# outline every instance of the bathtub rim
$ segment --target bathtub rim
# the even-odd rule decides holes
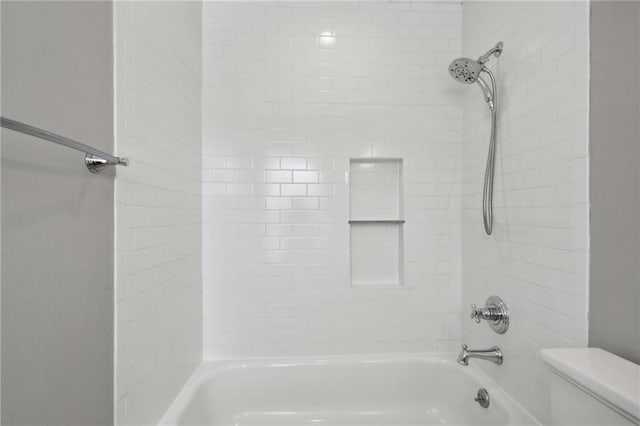
[[[319,365],[329,365],[391,363],[406,363],[413,362],[448,365],[461,370],[463,374],[469,375],[489,391],[492,401],[498,402],[508,414],[510,418],[526,419],[526,423],[519,422],[514,424],[525,424],[533,426],[542,426],[541,422],[536,418],[480,368],[476,365],[461,366],[456,363],[457,353],[436,353],[341,355],[282,357],[246,358],[240,358],[225,360],[202,360],[168,407],[157,426],[176,426],[178,421],[201,386],[214,376],[224,372],[251,367],[281,367]]]

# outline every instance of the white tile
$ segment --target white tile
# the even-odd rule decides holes
[[[281,168],[284,169],[298,170],[302,170],[306,169],[307,163],[306,165],[307,162],[305,158],[282,158],[281,161]]]
[[[318,183],[318,172],[314,171],[293,171],[293,182],[298,183]]]
[[[498,294],[504,298],[513,316],[513,328],[501,337],[463,321],[463,339],[471,346],[498,344],[506,351],[517,348],[522,361],[513,359],[513,368],[503,374],[486,366],[480,366],[543,423],[548,421],[547,390],[536,376],[544,369],[537,353],[545,346],[586,346],[586,306],[588,282],[588,136],[587,95],[588,51],[575,48],[575,40],[588,40],[589,7],[587,3],[538,3],[534,2],[504,3],[468,3],[463,6],[464,29],[462,43],[462,55],[485,51],[499,39],[503,40],[505,50],[500,58],[492,58],[488,65],[501,83],[500,129],[498,133],[494,202],[494,234],[490,237],[484,236],[478,207],[481,202],[486,145],[478,145],[478,140],[488,139],[490,121],[487,109],[473,88],[461,88],[464,106],[462,137],[462,275],[463,305],[482,303],[489,294]],[[488,21],[494,30],[486,32]]]
[[[281,191],[283,196],[307,196],[307,185],[303,184],[281,184]]]
[[[115,50],[116,120],[120,123],[115,134],[118,152],[127,153],[132,165],[125,170],[116,171],[116,334],[116,425],[156,424],[200,361],[202,354],[202,204],[210,214],[206,222],[212,223],[222,219],[219,200],[228,196],[233,199],[251,194],[251,186],[239,182],[239,169],[251,168],[251,159],[244,156],[227,156],[211,152],[203,156],[201,128],[201,10],[199,5],[184,3],[166,4],[114,3],[114,32],[120,41]],[[169,351],[159,350],[167,344],[173,348]],[[213,246],[217,240],[211,239],[204,245]],[[169,19],[177,25],[164,25]]]
[[[402,256],[402,225],[396,224],[360,224],[351,226],[350,248],[351,264],[351,282],[354,287],[402,286],[402,273],[401,266],[403,261]]]
[[[384,219],[388,220],[401,219],[402,193],[402,164],[400,160],[367,161],[359,160],[352,160],[349,179],[350,187],[350,218],[355,219]]]
[[[266,202],[266,208],[269,210],[291,210],[293,205],[291,197],[267,197]]]
[[[270,183],[288,183],[292,182],[292,171],[266,171],[266,181]]]
[[[204,306],[204,356],[246,356],[360,352],[366,348],[397,352],[396,338],[390,330],[373,331],[388,318],[387,312],[403,312],[415,300],[439,300],[442,304],[426,303],[407,315],[407,324],[424,322],[423,316],[440,305],[446,330],[424,330],[419,340],[405,348],[413,351],[455,346],[460,335],[459,270],[451,266],[451,251],[433,249],[427,252],[419,242],[430,236],[447,237],[449,250],[460,250],[459,204],[451,201],[459,198],[459,161],[460,153],[462,105],[451,93],[450,82],[438,61],[460,56],[461,8],[458,3],[439,11],[435,4],[414,5],[403,11],[403,21],[433,22],[448,28],[412,34],[407,25],[387,25],[384,30],[374,22],[387,23],[396,17],[377,3],[355,3],[354,13],[348,19],[337,4],[326,5],[319,14],[317,8],[293,8],[284,4],[223,4],[207,7],[212,18],[204,20],[206,39],[204,73],[203,151],[213,158],[234,158],[229,174],[217,174],[225,166],[211,160],[210,171],[202,174],[207,186],[227,180],[232,194],[208,191],[221,198],[203,204],[203,219],[212,221],[215,232],[204,233],[204,247],[220,247],[216,255],[204,254],[205,291],[227,315],[226,322],[215,321],[216,307]],[[417,233],[407,233],[408,258],[425,260],[405,266],[416,275],[414,288],[378,294],[350,288],[349,231],[349,158],[375,156],[400,158],[412,164],[412,170],[429,176],[429,186],[422,179],[406,191],[406,198],[424,198],[406,209],[407,215],[424,224]],[[260,335],[265,344],[259,344],[250,332],[229,334],[229,327],[244,325],[242,314],[225,303],[230,293],[240,300],[260,301],[259,307],[264,309]],[[234,249],[217,244],[220,233],[234,237],[243,225],[265,225],[266,237],[279,239],[280,247],[264,246],[260,227],[245,230],[246,239],[254,238],[256,249],[241,256]],[[333,50],[318,50],[315,41],[325,19],[331,19],[345,36]],[[279,327],[268,320],[276,315],[287,322],[291,334],[282,338]],[[323,324],[326,334],[309,333],[306,324]],[[285,287],[289,294],[286,309],[276,303]],[[237,198],[265,197],[264,207]],[[336,314],[348,314],[353,318],[344,324]],[[438,296],[436,288],[450,288],[454,290]],[[350,340],[354,333],[361,333],[357,346]],[[378,196],[375,200],[384,207],[388,198]],[[240,159],[253,159],[253,169],[243,169],[249,163]],[[251,183],[253,195],[241,195]],[[259,37],[246,37],[246,27]],[[261,36],[266,46],[254,43]],[[359,331],[369,323],[369,332]]]

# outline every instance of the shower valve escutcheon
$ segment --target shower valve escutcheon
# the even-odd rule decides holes
[[[486,320],[492,329],[499,334],[504,334],[507,330],[509,326],[509,316],[506,304],[497,296],[491,296],[487,299],[485,307],[477,308],[475,304],[470,305],[472,309],[470,317],[475,320],[476,323],[480,323],[482,320]]]

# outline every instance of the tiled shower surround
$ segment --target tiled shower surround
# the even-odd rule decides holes
[[[462,122],[461,87],[447,76],[446,64],[461,51],[461,5],[452,3],[304,3],[206,3],[204,8],[203,85],[203,201],[204,359],[243,357],[358,353],[451,351],[460,343],[460,193]],[[387,288],[352,287],[349,268],[349,159],[368,157],[402,158],[404,200],[404,286]]]
[[[589,3],[579,2],[468,2],[463,5],[463,55],[479,55],[501,38],[505,49],[501,57],[490,62],[488,66],[497,71],[500,108],[494,203],[494,236],[488,237],[482,232],[481,213],[482,183],[490,121],[488,108],[483,104],[478,88],[472,87],[465,91],[462,102],[464,106],[463,127],[462,243],[463,305],[466,309],[471,303],[482,304],[490,294],[499,294],[509,306],[512,318],[510,330],[504,335],[496,335],[485,324],[477,325],[464,316],[463,335],[465,342],[474,348],[500,345],[506,360],[502,367],[479,362],[501,385],[546,425],[549,419],[540,349],[546,347],[587,346],[587,326],[589,245],[588,235],[588,134],[589,58]]]
[[[476,350],[498,344],[506,355],[504,365],[479,364],[541,421],[548,421],[542,365],[537,351],[546,346],[586,346],[588,293],[588,2],[348,3],[299,3],[208,3],[204,8],[203,83],[203,330],[204,359],[356,353],[457,351],[462,340]],[[403,287],[377,288],[350,284],[349,174],[350,160],[366,158],[401,159],[404,227]],[[496,72],[500,102],[494,198],[495,234],[486,237],[482,227],[482,184],[488,144],[489,112],[476,85],[465,86],[449,78],[446,65],[459,56],[476,57],[503,40],[505,52],[487,65]],[[467,318],[470,303],[482,305],[491,293],[502,296],[511,310],[512,320],[508,334],[499,335]]]
[[[120,425],[155,425],[201,360],[202,347],[201,284],[201,135],[200,112],[201,60],[201,5],[195,2],[114,2],[115,47],[116,132],[117,152],[127,153],[132,166],[117,169],[116,200],[116,255],[116,333],[115,424]],[[182,25],[166,25],[175,21]]]

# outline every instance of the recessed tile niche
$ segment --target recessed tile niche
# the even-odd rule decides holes
[[[403,243],[402,186],[402,159],[367,159],[351,159],[350,164],[350,234],[351,280],[353,287],[398,287],[402,285]]]

